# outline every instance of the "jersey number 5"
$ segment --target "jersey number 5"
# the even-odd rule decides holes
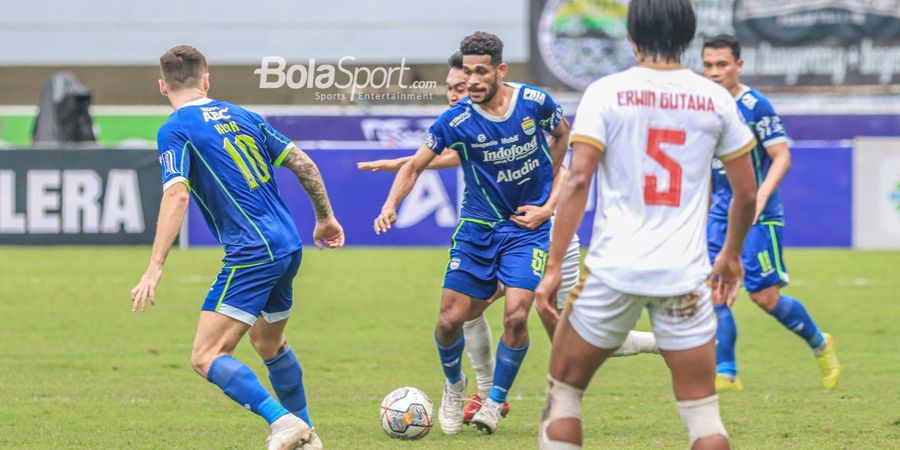
[[[665,191],[658,191],[658,178],[654,175],[644,175],[644,204],[679,207],[680,199],[682,179],[682,168],[679,163],[671,158],[661,149],[660,144],[664,143],[678,145],[685,145],[685,130],[674,130],[649,128],[646,153],[669,173],[669,188]]]
[[[223,143],[225,149],[233,160],[249,186],[250,190],[257,188],[260,183],[267,183],[271,177],[266,163],[255,142],[252,137],[248,135],[241,134],[234,137],[235,143],[240,150],[241,155],[228,137],[224,138]]]

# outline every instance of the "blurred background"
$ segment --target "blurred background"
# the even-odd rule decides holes
[[[155,132],[172,111],[157,86],[159,55],[177,44],[191,44],[205,54],[211,69],[211,97],[235,102],[263,114],[272,125],[310,152],[321,168],[337,213],[346,226],[349,245],[446,245],[456,221],[462,188],[457,170],[426,173],[399,212],[398,232],[376,238],[370,227],[392,182],[391,174],[358,172],[357,161],[409,155],[421,142],[424,131],[445,107],[447,61],[465,35],[483,29],[504,40],[504,59],[511,67],[507,78],[545,87],[572,118],[584,86],[600,76],[629,67],[634,61],[625,36],[625,0],[458,0],[441,4],[408,0],[311,2],[280,0],[199,2],[160,0],[153,2],[82,1],[66,2],[0,0],[0,173],[0,244],[150,244],[161,192]],[[781,187],[787,216],[786,246],[900,248],[900,5],[897,1],[695,0],[699,32],[684,61],[699,71],[702,39],[720,33],[736,34],[742,44],[745,69],[741,80],[769,95],[791,138],[793,165]],[[310,236],[313,216],[307,199],[288,173],[280,173],[282,191],[304,236]],[[216,245],[195,205],[179,241],[184,246]],[[333,81],[318,76],[335,69]]]

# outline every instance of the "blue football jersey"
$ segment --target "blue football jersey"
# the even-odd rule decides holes
[[[158,130],[158,145],[164,190],[180,181],[187,184],[193,197],[197,202],[211,231],[225,249],[225,263],[233,265],[255,264],[273,261],[296,251],[302,245],[295,225],[280,195],[274,179],[274,168],[278,167],[289,152],[291,141],[275,130],[259,115],[227,102],[200,98],[177,109]]]
[[[755,89],[741,85],[742,91],[736,98],[739,111],[749,126],[758,144],[751,150],[751,157],[756,179],[757,187],[761,185],[767,174],[772,161],[765,148],[769,146],[787,141],[787,137],[780,118],[775,112],[769,100],[761,93]],[[727,219],[729,205],[732,198],[732,192],[723,165],[720,160],[714,157],[712,171],[712,203],[710,211],[710,216],[721,219]],[[772,193],[758,220],[762,222],[768,221],[783,222],[784,218],[783,207],[777,187]]]
[[[461,214],[462,218],[491,222],[507,221],[520,205],[543,205],[549,197],[553,178],[553,166],[548,144],[542,130],[549,132],[556,128],[563,116],[562,110],[547,93],[538,88],[516,83],[507,83],[514,91],[507,113],[502,117],[490,115],[466,97],[441,115],[430,128],[425,140],[426,145],[438,154],[447,148],[459,153],[466,187]]]

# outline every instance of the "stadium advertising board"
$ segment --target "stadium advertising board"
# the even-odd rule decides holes
[[[900,249],[900,139],[859,138],[854,143],[854,172],[853,215],[854,219],[853,244],[854,248],[877,249]]]
[[[307,150],[320,169],[335,211],[345,230],[348,245],[447,246],[457,224],[460,202],[464,194],[461,174],[455,169],[424,172],[411,193],[398,209],[398,219],[391,232],[377,237],[373,230],[373,220],[377,216],[388,193],[394,177],[392,173],[361,172],[356,167],[356,162],[405,156],[413,153],[413,149],[397,150]],[[823,246],[846,247],[851,244],[851,178],[852,152],[849,147],[797,147],[793,153],[793,166],[783,183],[781,190],[786,212],[785,244],[791,246]],[[281,193],[305,242],[311,239],[315,218],[310,202],[289,170],[276,170],[275,175]],[[217,245],[197,206],[192,201],[188,229],[189,245]],[[588,202],[585,217],[579,230],[583,246],[588,244],[595,205],[594,182]],[[822,173],[829,176],[828,183],[822,183]],[[823,220],[830,222],[828,227],[820,227]]]
[[[700,53],[704,39],[722,33],[735,35],[742,44],[742,56],[745,61],[742,81],[750,85],[769,86],[796,86],[877,85],[900,84],[900,4],[895,0],[868,1],[862,0],[837,0],[825,2],[814,0],[695,0],[693,4],[698,16],[698,34],[685,55],[684,63],[695,70],[700,68]],[[607,0],[532,0],[529,75],[532,83],[548,86],[565,86],[582,90],[595,79],[631,66],[634,61],[626,29],[627,2]]]
[[[0,150],[0,244],[152,244],[161,195],[158,155],[155,150],[35,150]]]

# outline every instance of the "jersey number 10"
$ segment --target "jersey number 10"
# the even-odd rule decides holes
[[[660,144],[665,143],[679,145],[685,145],[685,130],[674,130],[649,128],[646,153],[669,173],[669,185],[667,191],[658,191],[658,178],[654,175],[644,175],[644,202],[648,205],[654,205],[678,207],[680,203],[682,176],[682,168],[679,163],[671,158],[661,149]]]
[[[266,163],[255,142],[251,136],[242,134],[234,136],[234,143],[240,150],[240,154],[228,137],[224,138],[223,143],[224,147],[235,163],[248,184],[250,190],[257,188],[260,183],[266,184],[271,177]]]

